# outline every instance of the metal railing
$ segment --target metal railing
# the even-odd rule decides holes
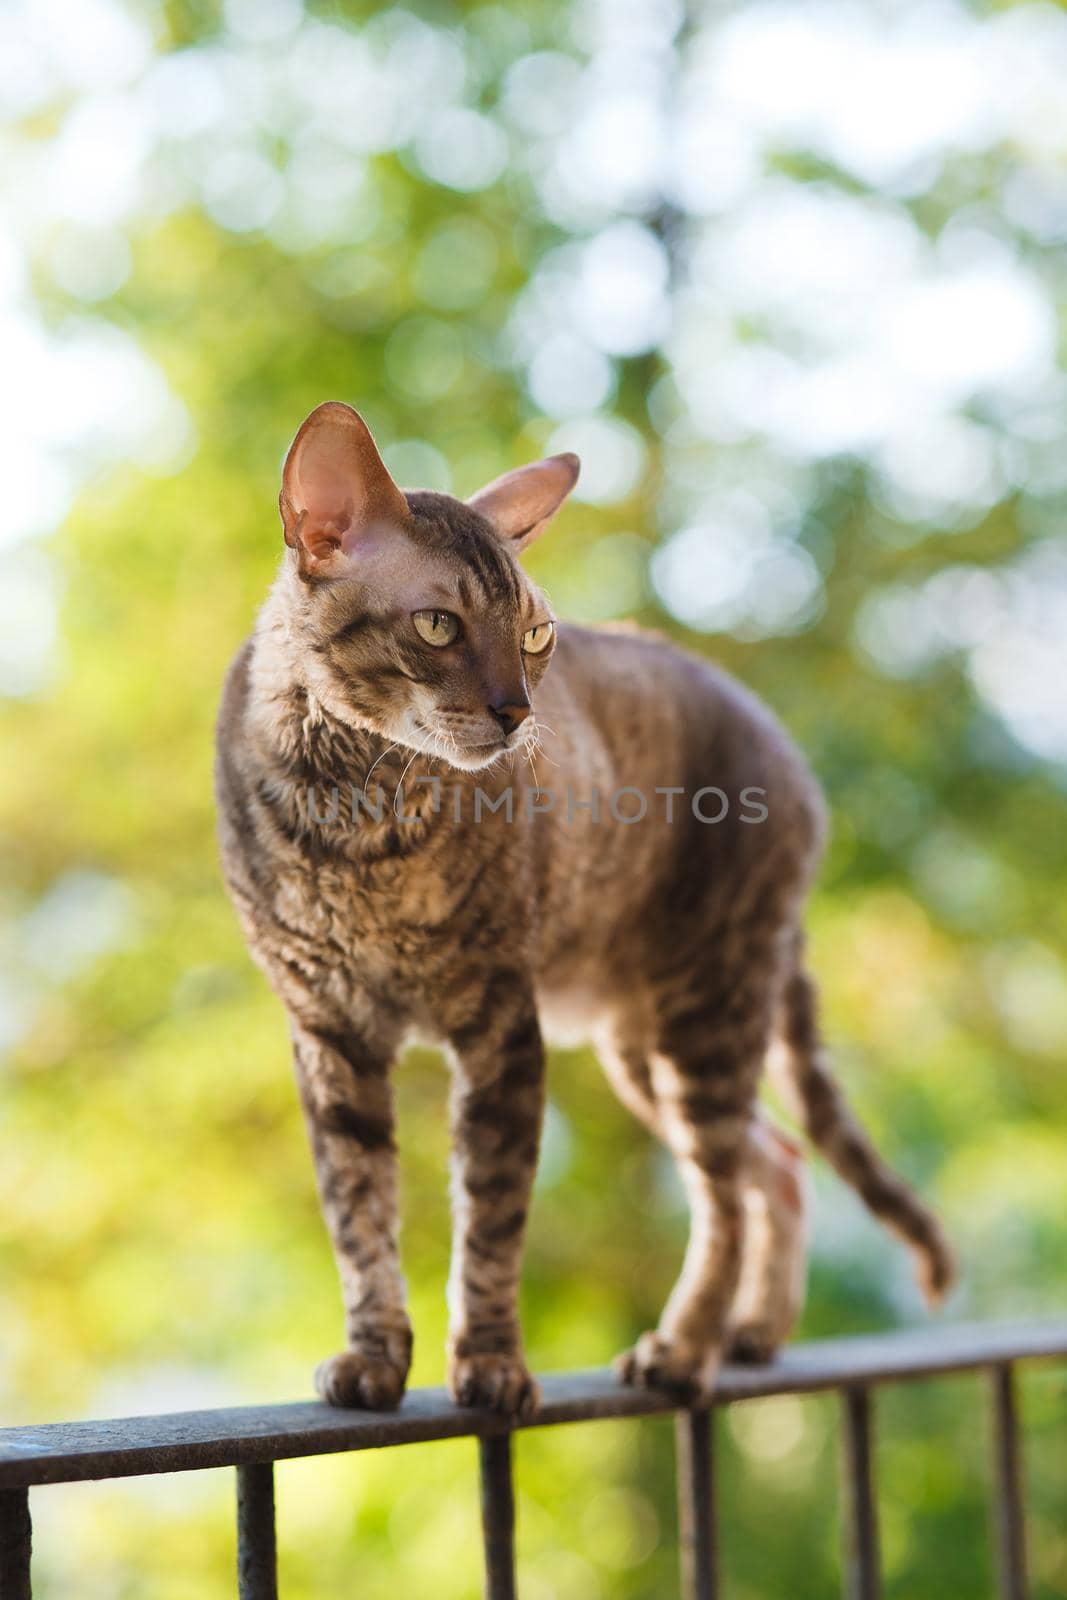
[[[273,1463],[280,1460],[467,1436],[479,1441],[487,1600],[512,1600],[516,1592],[510,1426],[489,1412],[455,1407],[441,1389],[411,1392],[393,1414],[338,1410],[313,1402],[0,1429],[0,1600],[31,1600],[29,1489],[39,1485],[232,1466],[237,1469],[238,1590],[241,1600],[277,1600]],[[871,1390],[883,1384],[978,1370],[988,1372],[991,1394],[994,1510],[1002,1600],[1023,1600],[1027,1593],[1024,1517],[1013,1364],[1036,1358],[1067,1358],[1067,1320],[1012,1325],[971,1325],[821,1341],[789,1348],[769,1367],[724,1367],[711,1408],[775,1395],[836,1391],[842,1396],[844,1483],[844,1593],[852,1600],[875,1600],[881,1591]],[[682,1594],[689,1600],[713,1600],[719,1595],[712,1418],[710,1409],[683,1409],[669,1393],[621,1388],[607,1371],[545,1377],[543,1407],[530,1428],[676,1412]]]

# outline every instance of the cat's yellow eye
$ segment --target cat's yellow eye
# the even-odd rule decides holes
[[[551,642],[554,634],[555,625],[551,622],[545,622],[534,626],[525,632],[522,638],[522,650],[526,653],[536,655],[545,651]]]
[[[422,639],[432,646],[441,647],[451,644],[459,636],[460,626],[457,617],[446,611],[434,609],[416,611],[412,616],[414,627]]]

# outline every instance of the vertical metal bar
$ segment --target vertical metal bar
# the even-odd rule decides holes
[[[679,1412],[676,1416],[676,1454],[682,1588],[683,1600],[715,1600],[719,1593],[717,1528],[714,1492],[714,1423],[710,1409]]]
[[[0,1491],[0,1600],[31,1600],[31,1582],[30,1571],[32,1535],[28,1491],[24,1489]]]
[[[1026,1600],[1028,1589],[1021,1464],[1019,1450],[1014,1371],[1010,1363],[991,1368],[996,1542],[999,1577],[999,1590],[1002,1600]]]
[[[879,1600],[881,1588],[878,1519],[873,1479],[871,1402],[869,1389],[849,1387],[843,1391],[844,1432],[843,1467],[844,1471],[843,1504],[845,1511],[844,1567],[844,1592],[848,1600]]]
[[[514,1537],[515,1515],[512,1478],[510,1434],[479,1438],[481,1498],[485,1562],[485,1600],[516,1600]]]
[[[273,1463],[237,1466],[238,1593],[241,1600],[277,1600],[277,1574]]]

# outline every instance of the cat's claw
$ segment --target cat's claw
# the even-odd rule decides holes
[[[713,1391],[722,1353],[717,1347],[694,1343],[656,1331],[644,1333],[634,1347],[615,1358],[614,1369],[620,1382],[630,1387],[663,1388],[673,1390],[693,1400],[707,1399]]]
[[[374,1410],[392,1410],[398,1406],[403,1396],[410,1362],[410,1351],[393,1359],[387,1354],[367,1354],[357,1348],[349,1348],[322,1361],[315,1371],[315,1386],[320,1397],[330,1405],[343,1408],[362,1408]]]
[[[491,1408],[521,1422],[531,1419],[540,1408],[541,1399],[539,1387],[527,1369],[521,1355],[494,1353],[476,1353],[449,1358],[448,1387],[454,1401],[462,1406]]]

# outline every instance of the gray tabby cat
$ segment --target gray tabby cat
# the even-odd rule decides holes
[[[450,1285],[449,1385],[457,1400],[528,1416],[538,1395],[525,1363],[517,1310],[521,1255],[544,1103],[543,1027],[577,1024],[591,1036],[616,1093],[674,1154],[689,1200],[692,1226],[684,1266],[659,1322],[617,1365],[622,1381],[708,1392],[724,1350],[765,1360],[787,1334],[796,1311],[804,1265],[798,1158],[755,1109],[762,1065],[775,1054],[807,1134],[873,1210],[915,1250],[926,1294],[935,1300],[951,1281],[951,1253],[937,1222],[881,1160],[845,1105],[819,1043],[814,986],[803,965],[802,909],[824,832],[821,800],[802,759],[764,707],[724,674],[652,636],[558,625],[547,601],[517,563],[577,481],[578,459],[561,454],[505,475],[464,503],[442,494],[397,489],[356,411],[328,402],[305,420],[286,459],[280,503],[287,549],[277,581],[227,680],[218,729],[217,786],[224,874],[251,948],[286,1007],[323,1208],[341,1271],[347,1347],[318,1367],[318,1391],[336,1405],[395,1406],[405,1385],[413,1344],[399,1262],[391,1063],[413,1032],[446,1048],[452,1067],[454,1241]]]

